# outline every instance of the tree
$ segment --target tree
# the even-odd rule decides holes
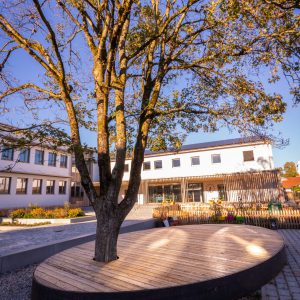
[[[298,175],[296,165],[294,162],[287,162],[284,164],[283,171],[283,175],[281,176],[288,177],[296,177]]]
[[[18,93],[23,96],[26,106],[38,121],[37,111],[52,103],[51,111],[57,114],[51,118],[55,128],[62,128],[59,123],[66,124],[70,131],[70,149],[74,152],[76,164],[81,176],[81,183],[96,213],[97,221],[95,260],[107,262],[117,258],[117,239],[121,224],[135,203],[141,179],[141,169],[146,147],[153,149],[165,149],[170,146],[180,148],[184,132],[199,131],[215,131],[221,126],[231,126],[249,135],[257,134],[266,138],[268,128],[272,122],[280,121],[286,106],[279,94],[267,94],[258,76],[262,70],[272,70],[270,81],[274,82],[279,79],[278,68],[288,66],[293,55],[283,44],[299,34],[299,16],[290,8],[282,8],[263,0],[253,1],[221,0],[215,1],[193,0],[181,1],[85,0],[78,1],[66,0],[17,0],[9,2],[2,0],[0,4],[0,26],[2,37],[2,57],[1,70],[2,88],[0,100],[9,102]],[[5,69],[15,52],[26,52],[40,68],[40,80],[17,83]],[[84,148],[80,134],[82,127],[97,133],[97,148],[100,183],[99,191],[93,183],[84,160]],[[129,153],[132,159],[129,183],[124,199],[118,204],[118,196],[123,178],[125,159]],[[112,154],[116,163],[111,166]]]

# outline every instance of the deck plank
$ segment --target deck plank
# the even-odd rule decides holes
[[[107,264],[96,262],[92,260],[94,249],[94,242],[86,243],[61,252],[48,259],[37,267],[34,276],[36,282],[54,287],[58,290],[93,293],[115,293],[162,289],[208,281],[232,275],[254,267],[270,259],[284,248],[283,240],[276,232],[257,227],[240,225],[218,225],[208,224],[206,225],[193,225],[165,228],[159,228],[120,235],[118,243],[118,251],[119,259]]]

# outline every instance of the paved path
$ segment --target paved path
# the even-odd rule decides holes
[[[269,299],[270,300],[280,299],[281,300],[300,300],[300,230],[292,229],[287,230],[280,230],[278,231],[284,239],[286,246],[286,251],[288,263],[284,268],[282,272],[273,280],[262,288],[262,299],[265,300]]]
[[[86,235],[93,234],[96,232],[96,221],[89,221],[80,223],[61,225],[53,225],[55,224],[33,227],[0,226],[0,257],[3,256],[41,246],[47,244],[54,243],[69,239],[76,238]],[[122,227],[135,224],[147,219],[152,218],[152,210],[153,206],[145,205],[136,205],[128,215],[125,221],[123,222]],[[94,211],[90,208],[86,208],[85,211],[87,215],[95,215]]]
[[[95,233],[96,229],[96,221],[85,222],[72,224],[62,225],[48,225],[40,227],[12,227],[0,226],[0,256],[2,256],[17,252],[24,251],[31,248],[40,246],[45,244],[58,242],[63,240],[70,239],[86,235]],[[140,222],[140,220],[125,220],[121,226],[126,226],[134,224]]]

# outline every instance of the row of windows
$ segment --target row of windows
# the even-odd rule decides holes
[[[250,161],[254,161],[254,154],[252,150],[250,151],[243,151],[243,158],[244,162]],[[221,163],[221,155],[219,154],[212,154],[211,156],[211,160],[212,164]],[[195,157],[191,157],[191,166],[200,165],[200,157],[198,156],[193,156]],[[181,165],[180,158],[174,158],[176,159],[172,159],[172,166],[173,168],[178,167]],[[157,160],[155,161],[154,162],[154,169],[162,169],[162,160]],[[143,163],[143,170],[151,170],[151,161],[147,161]],[[125,163],[125,170],[123,171],[128,172],[129,170],[129,165]]]
[[[14,149],[9,147],[3,147],[1,152],[2,152],[1,158],[2,160],[6,160],[13,161],[14,159]],[[29,163],[30,161],[30,149],[26,148],[28,149],[24,149],[20,150],[20,153],[18,158],[18,162]],[[35,150],[35,158],[34,163],[40,165],[44,165],[44,158],[45,154],[43,150]],[[48,166],[54,166],[55,168],[57,161],[57,154],[53,152],[49,152],[48,155]],[[60,155],[60,167],[65,168],[67,168],[68,162],[68,156],[66,155]]]
[[[28,178],[17,178],[16,187],[16,194],[27,194],[28,192]],[[11,177],[0,177],[0,194],[10,194],[11,186]],[[42,194],[43,179],[33,179],[32,184],[32,194]],[[46,194],[55,194],[55,180],[46,180]],[[59,189],[59,194],[66,194],[67,182],[65,181],[58,181]]]

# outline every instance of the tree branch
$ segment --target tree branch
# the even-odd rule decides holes
[[[31,83],[27,83],[20,86],[11,88],[4,92],[5,93],[0,94],[0,100],[4,99],[4,98],[13,94],[19,91],[27,89],[33,89],[41,93],[47,94],[48,95],[52,98],[58,100],[62,100],[62,96],[61,94],[57,94],[45,89],[41,88],[40,87],[36,85]]]

